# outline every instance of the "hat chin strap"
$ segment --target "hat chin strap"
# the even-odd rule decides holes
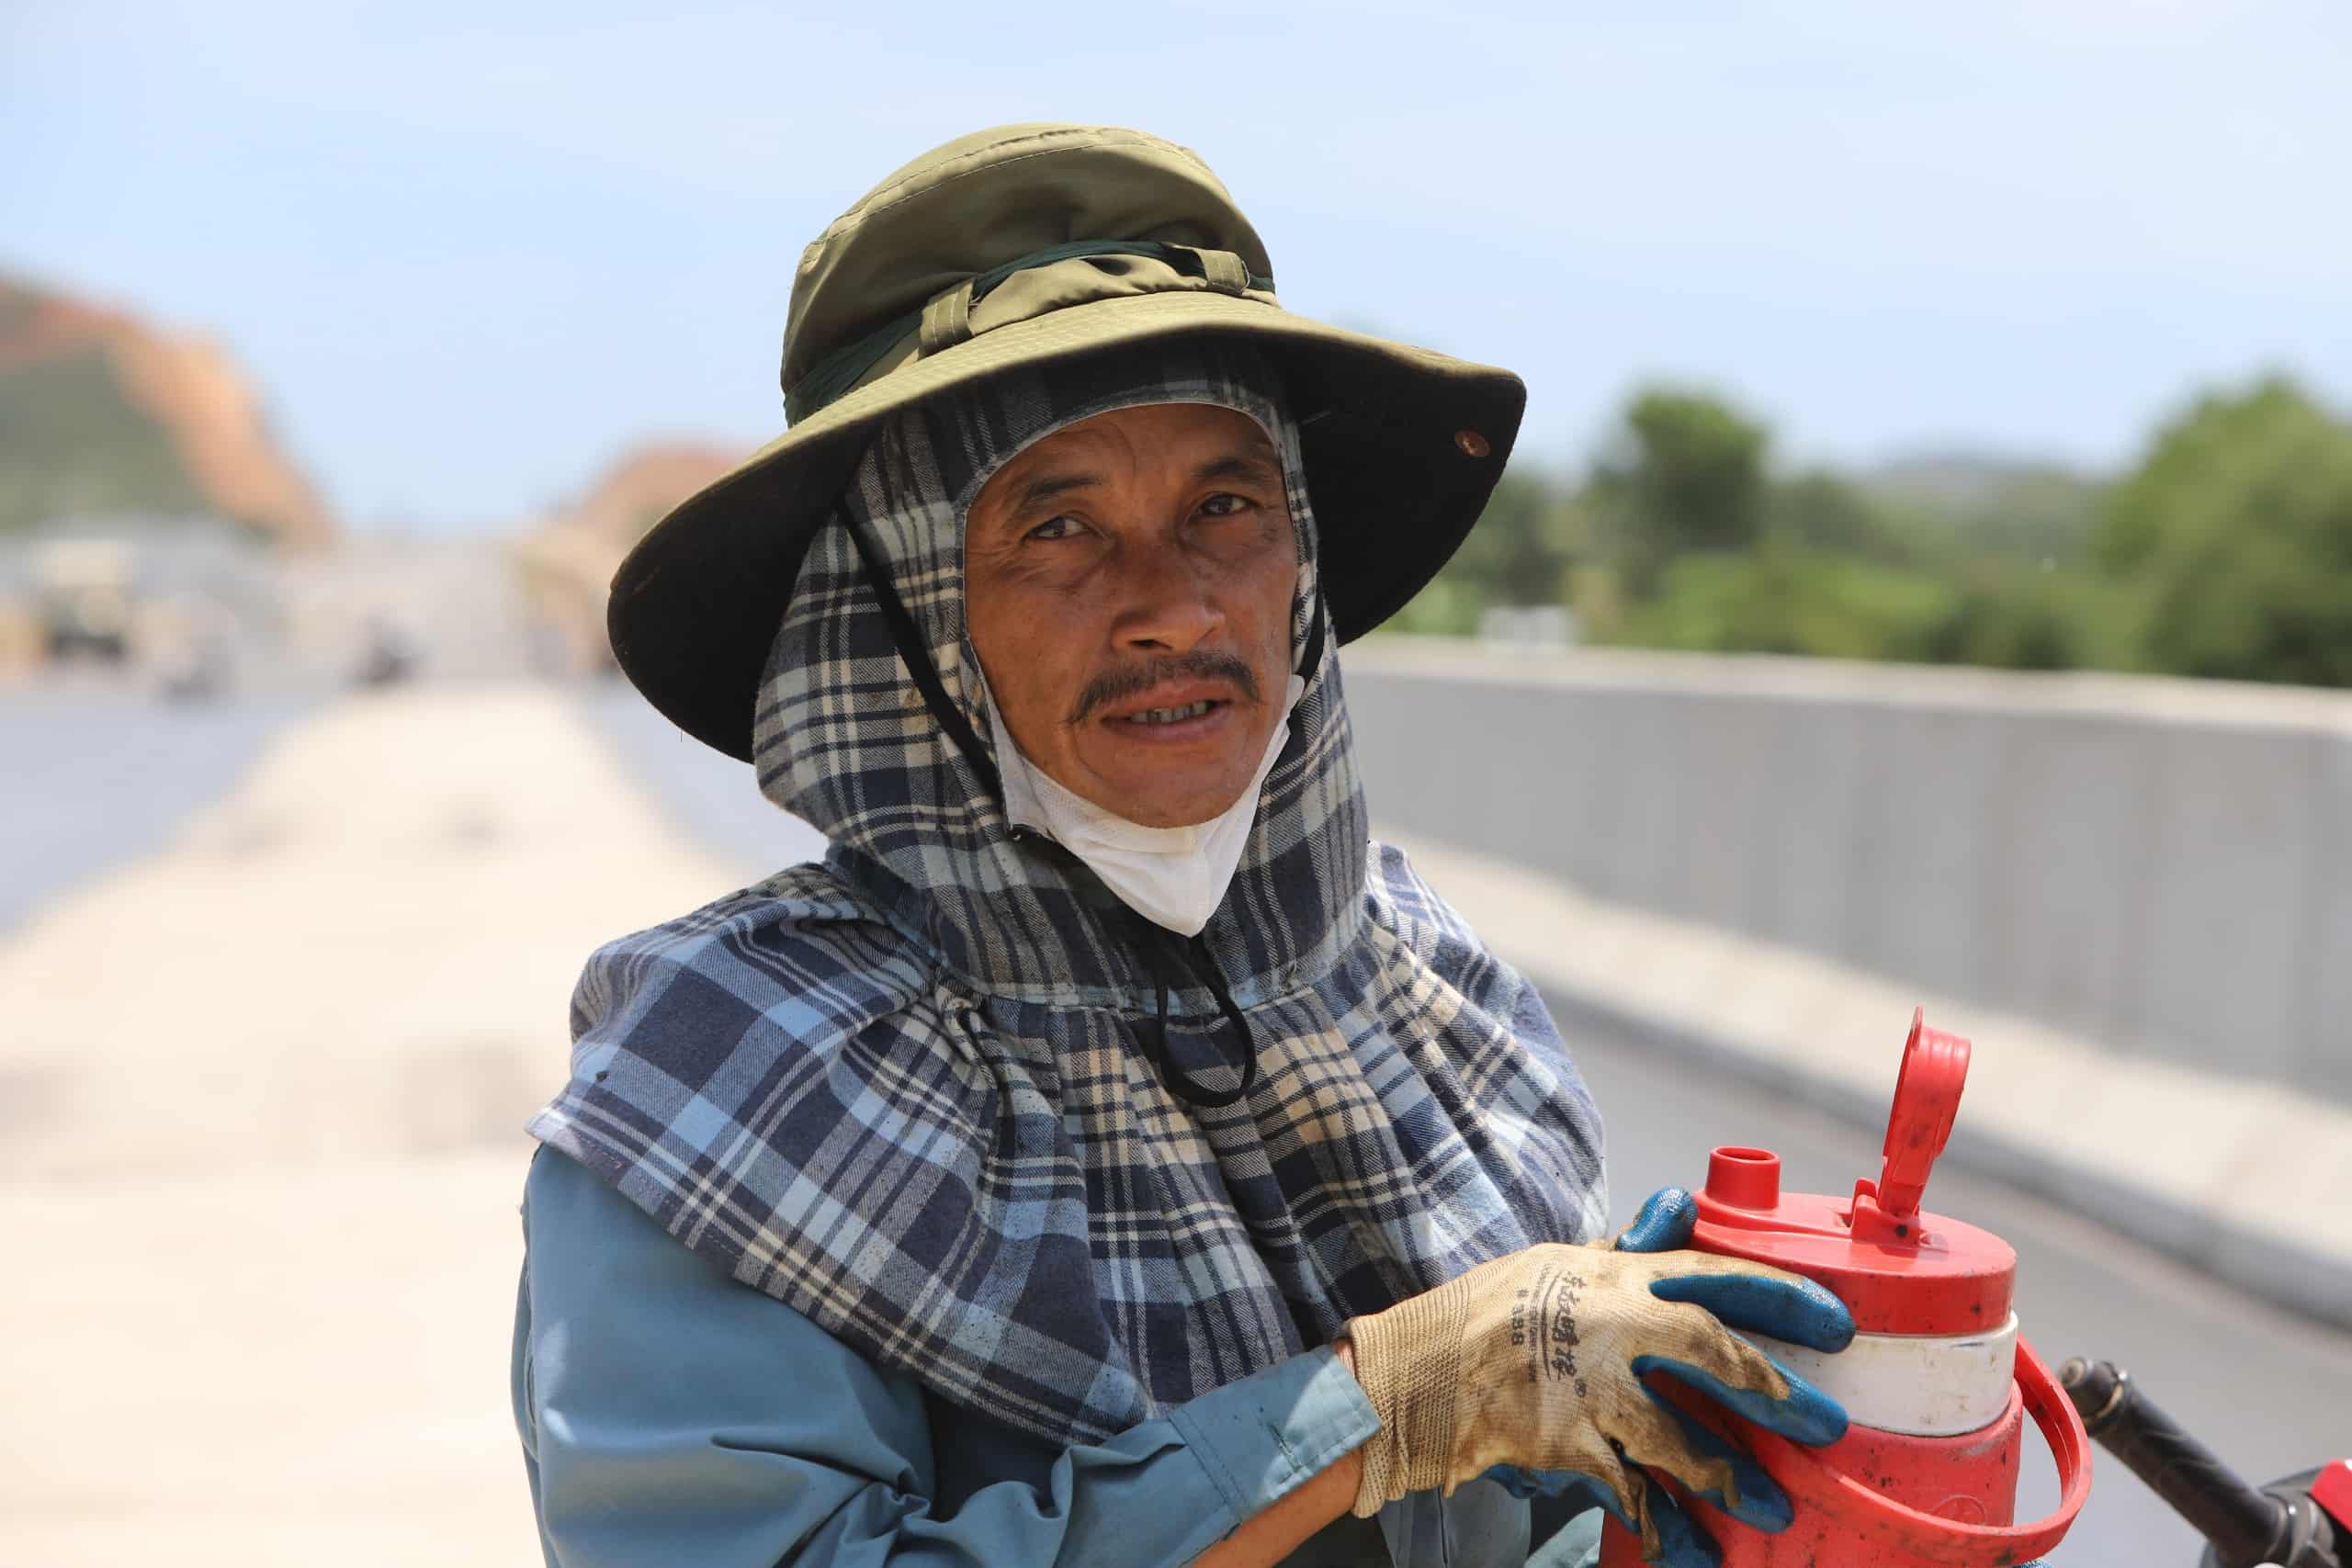
[[[956,705],[949,698],[910,614],[899,597],[869,531],[852,511],[842,506],[834,513],[850,536],[901,662],[914,681],[927,706],[1001,812],[1004,801],[1001,781],[991,756]]]

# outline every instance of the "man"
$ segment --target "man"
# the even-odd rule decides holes
[[[1653,1465],[1762,1529],[1785,1525],[1788,1506],[1760,1472],[1646,1393],[1637,1374],[1655,1369],[1804,1441],[1834,1439],[1843,1415],[1718,1322],[1837,1349],[1852,1328],[1834,1297],[1789,1275],[1685,1252],[1688,1199],[1655,1199],[1616,1250],[1589,1246],[1605,1221],[1599,1119],[1539,998],[1366,829],[1334,649],[1410,598],[1475,521],[1514,436],[1522,392],[1509,374],[1323,327],[1281,310],[1259,239],[1191,152],[1130,130],[1028,125],[955,141],[887,179],[808,248],[795,286],[783,373],[792,432],[663,521],[616,578],[612,640],[630,679],[684,728],[755,765],[763,792],[827,832],[831,853],[595,954],[575,996],[572,1080],[536,1122],[514,1392],[548,1562],[558,1564],[1515,1562],[1528,1556],[1532,1492],[1609,1508],[1663,1562],[1708,1561],[1691,1510],[1635,1467]]]

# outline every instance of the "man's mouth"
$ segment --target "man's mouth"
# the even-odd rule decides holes
[[[1237,655],[1197,650],[1143,668],[1108,671],[1090,682],[1073,706],[1070,723],[1093,721],[1125,728],[1129,732],[1165,731],[1171,737],[1216,726],[1238,701],[1257,702],[1259,686],[1252,671]]]
[[[1115,722],[1126,725],[1157,726],[1173,724],[1205,716],[1214,709],[1227,705],[1220,699],[1203,699],[1179,706],[1154,708],[1121,716]]]
[[[1102,725],[1120,739],[1138,745],[1193,746],[1226,735],[1233,722],[1238,704],[1244,696],[1228,679],[1197,677],[1160,682],[1154,688],[1137,692],[1100,716]]]

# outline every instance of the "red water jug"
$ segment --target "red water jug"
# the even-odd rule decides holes
[[[1836,1356],[1750,1336],[1762,1349],[1844,1404],[1852,1424],[1838,1444],[1813,1450],[1747,1424],[1661,1375],[1651,1385],[1703,1423],[1745,1446],[1789,1495],[1796,1517],[1786,1532],[1769,1535],[1683,1498],[1724,1549],[1725,1568],[1898,1568],[1914,1564],[1998,1568],[2042,1556],[2063,1539],[2088,1494],[2088,1441],[2080,1417],[2052,1374],[2018,1331],[2011,1305],[2017,1257],[1997,1235],[1919,1208],[1930,1168],[1950,1137],[1972,1051],[1968,1040],[1926,1028],[1916,1012],[1896,1085],[1879,1177],[1858,1180],[1851,1199],[1781,1192],[1779,1157],[1759,1148],[1724,1147],[1712,1152],[1693,1247],[1770,1264],[1815,1280],[1845,1301],[1858,1325],[1854,1345]],[[2050,1517],[2022,1527],[2013,1522],[2024,1416],[2031,1415],[2057,1461],[2062,1499]],[[1640,1562],[1639,1540],[1611,1521],[1603,1527],[1602,1568],[1632,1568]],[[1681,1495],[1673,1482],[1652,1471],[1652,1481]]]

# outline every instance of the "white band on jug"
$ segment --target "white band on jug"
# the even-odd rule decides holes
[[[2013,1388],[2018,1320],[2013,1313],[1996,1331],[1946,1337],[1858,1334],[1848,1349],[1832,1355],[1758,1335],[1742,1336],[1790,1371],[1838,1402],[1852,1422],[1888,1432],[1922,1437],[1950,1437],[1979,1431],[2001,1417]]]

